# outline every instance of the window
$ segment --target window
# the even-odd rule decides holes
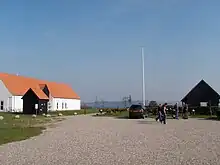
[[[64,109],[64,103],[62,103],[62,109]]]
[[[57,102],[57,110],[59,108],[59,104]]]
[[[67,103],[65,103],[65,109],[67,109]]]
[[[4,108],[4,101],[1,101],[0,111],[1,110],[5,109]]]

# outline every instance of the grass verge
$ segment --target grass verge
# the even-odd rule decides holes
[[[25,140],[25,139],[41,134],[42,132],[46,127],[46,125],[51,124],[58,121],[62,120],[62,118],[53,116],[49,118],[44,117],[42,116],[38,116],[35,118],[34,118],[30,115],[25,115],[19,114],[20,118],[19,119],[15,119],[15,114],[2,112],[1,111],[0,116],[2,116],[5,118],[2,120],[0,120],[0,145],[3,144],[15,141]]]
[[[67,110],[61,111],[49,112],[49,114],[54,115],[58,115],[60,113],[65,116],[70,116],[75,114],[73,113],[77,113],[77,115],[88,114],[95,113],[99,112],[95,109],[84,109],[80,110]]]
[[[218,120],[217,116],[215,115],[209,116],[211,115],[192,115],[188,117],[191,118],[196,118],[210,120]]]
[[[118,111],[114,112],[104,112],[101,114],[102,113],[98,113],[95,115],[93,116],[97,116],[110,117],[124,118],[128,118],[129,116],[129,115],[128,111],[116,112]]]
[[[0,145],[3,144],[11,142],[16,141],[24,140],[37,135],[41,134],[44,129],[45,129],[47,125],[50,125],[56,122],[65,119],[57,116],[59,115],[57,114],[62,113],[62,116],[68,116],[73,115],[76,111],[77,115],[84,114],[88,114],[95,113],[98,111],[95,109],[87,109],[85,110],[80,110],[62,111],[50,112],[48,113],[52,116],[50,117],[46,117],[38,115],[35,119],[31,115],[17,114],[21,117],[19,119],[15,119],[16,114],[0,112],[0,116],[2,116],[5,118],[2,120],[0,120]]]

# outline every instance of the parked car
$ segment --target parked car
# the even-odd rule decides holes
[[[146,110],[142,105],[138,104],[134,104],[130,106],[128,110],[129,112],[129,117],[130,119],[135,118],[143,118],[144,119],[146,114]]]

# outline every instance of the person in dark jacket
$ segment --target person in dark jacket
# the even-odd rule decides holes
[[[157,115],[156,120],[156,121],[160,120],[158,121],[162,122],[162,114],[161,113],[162,109],[162,105],[160,103],[157,110],[158,117]]]
[[[183,111],[183,119],[188,119],[188,105],[186,104],[184,104]]]
[[[161,113],[162,115],[162,123],[165,124],[166,124],[166,115],[167,103],[165,103],[162,107]]]
[[[176,103],[174,107],[175,111],[175,117],[178,121],[179,117],[179,110],[178,103]]]

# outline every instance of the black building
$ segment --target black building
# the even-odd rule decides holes
[[[182,103],[188,104],[189,107],[193,107],[194,109],[200,107],[202,101],[208,104],[209,105],[214,106],[218,106],[219,104],[220,95],[210,86],[203,80],[202,80],[185,96],[182,100],[181,99]]]
[[[40,114],[44,113],[46,114],[48,109],[49,93],[49,91],[46,85],[40,85],[40,88],[30,88],[25,94],[22,98],[23,100],[23,113],[26,114]]]

